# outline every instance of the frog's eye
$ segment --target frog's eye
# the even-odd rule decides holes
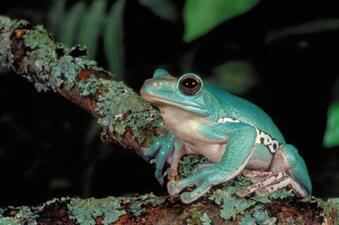
[[[193,95],[199,92],[201,88],[201,81],[197,76],[193,75],[187,75],[183,77],[182,77],[179,82],[179,87],[184,94],[189,95]]]

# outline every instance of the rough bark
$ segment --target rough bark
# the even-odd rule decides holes
[[[313,198],[299,199],[287,190],[281,190],[270,195],[260,196],[255,195],[244,199],[240,199],[234,196],[234,191],[252,182],[244,177],[240,177],[234,181],[219,186],[193,204],[189,205],[184,205],[175,199],[169,199],[150,194],[136,197],[111,197],[104,199],[86,199],[68,198],[56,199],[35,207],[8,207],[0,208],[0,224],[101,224],[248,224],[339,224],[338,215],[339,202],[336,198],[326,201]],[[55,42],[49,34],[40,26],[34,27],[26,21],[14,20],[0,16],[0,64],[10,68],[33,83],[38,91],[53,91],[76,103],[94,116],[103,128],[101,136],[104,142],[116,141],[126,148],[133,149],[142,157],[144,148],[153,142],[154,138],[167,132],[160,117],[159,112],[121,82],[115,81],[113,75],[97,66],[96,62],[86,59],[85,50],[77,46],[70,49]],[[189,174],[200,159],[189,156],[181,162],[179,172],[183,177]]]

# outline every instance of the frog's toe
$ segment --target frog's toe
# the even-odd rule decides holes
[[[178,182],[174,181],[171,181],[167,183],[167,189],[170,196],[175,196],[181,192],[182,190],[179,185]]]
[[[186,204],[188,204],[194,201],[196,199],[192,199],[191,194],[190,192],[185,192],[181,194],[180,197],[181,201]]]
[[[163,183],[164,185],[164,177],[167,175],[163,173],[162,170],[156,170],[155,172],[155,176],[158,181],[162,187]]]

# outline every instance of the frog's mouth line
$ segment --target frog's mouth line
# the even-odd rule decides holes
[[[161,107],[164,103],[164,105],[169,105],[182,109],[186,111],[199,113],[200,115],[205,116],[206,116],[207,112],[206,110],[202,108],[192,104],[188,104],[184,106],[173,100],[171,100],[164,98],[159,97],[148,93],[143,91],[140,91],[141,96],[147,101],[156,106],[157,106]]]

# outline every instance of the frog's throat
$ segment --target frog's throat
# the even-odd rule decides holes
[[[181,103],[176,101],[172,99],[168,99],[161,97],[156,96],[143,91],[140,92],[140,93],[142,97],[153,105],[157,107],[160,107],[168,105],[179,108],[183,110],[196,113],[202,116],[208,116],[208,111],[200,106],[196,104],[195,105],[193,101],[191,102],[186,102],[185,105],[181,104]]]

